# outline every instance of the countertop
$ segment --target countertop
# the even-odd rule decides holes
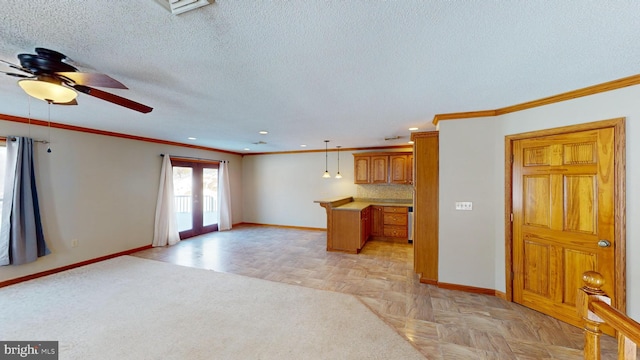
[[[353,201],[353,197],[349,196],[341,196],[343,197],[338,197],[327,199],[319,200],[315,200],[314,203],[318,203],[322,204],[338,202],[345,201]]]
[[[395,206],[408,207],[413,206],[412,200],[406,199],[354,199],[354,201],[345,204],[334,208],[334,210],[343,210],[360,211],[365,208],[372,205],[377,206]]]

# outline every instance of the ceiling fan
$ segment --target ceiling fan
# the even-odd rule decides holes
[[[27,94],[53,104],[64,105],[77,105],[76,96],[76,91],[143,113],[150,113],[154,108],[92,87],[90,86],[120,89],[128,89],[125,85],[105,74],[81,72],[75,67],[67,63],[70,59],[65,55],[53,50],[38,47],[34,49],[37,54],[18,54],[20,66],[0,59],[1,62],[23,73],[0,71],[0,72],[13,77],[22,78],[17,82]]]

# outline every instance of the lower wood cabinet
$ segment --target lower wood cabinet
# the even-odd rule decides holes
[[[331,251],[340,251],[354,253],[358,253],[362,248],[370,236],[370,206],[360,211],[352,210],[338,210],[334,209],[331,213],[332,218],[331,239],[332,240],[327,249]]]
[[[371,233],[371,207],[367,207],[360,212],[360,243],[359,250],[363,248],[366,242],[369,238]]]
[[[384,236],[384,206],[370,205],[371,213],[371,236],[376,237]]]
[[[384,223],[383,228],[383,236],[393,238],[394,241],[408,241],[408,207],[399,207],[385,206],[383,218]]]
[[[330,242],[328,242],[327,250],[332,251],[340,251],[354,253],[359,253],[369,239],[398,242],[406,242],[408,239],[408,211],[407,207],[397,206],[376,206],[369,206],[361,210],[346,210],[334,209],[330,212],[332,218],[330,232]]]

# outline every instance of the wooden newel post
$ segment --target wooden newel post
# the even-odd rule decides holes
[[[605,322],[599,317],[589,310],[589,304],[594,301],[600,301],[610,304],[610,300],[601,288],[604,284],[604,279],[602,275],[594,271],[587,271],[583,275],[584,286],[578,290],[576,305],[578,314],[584,321],[584,332],[585,336],[584,355],[584,360],[600,360],[601,356],[600,341],[601,332],[600,325]]]

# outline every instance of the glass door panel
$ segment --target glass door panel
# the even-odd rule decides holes
[[[218,169],[210,168],[203,168],[202,184],[203,186],[202,206],[203,222],[203,226],[209,226],[217,224],[218,214]]]
[[[178,229],[179,232],[190,230],[193,228],[193,214],[192,197],[193,193],[192,189],[193,179],[193,169],[189,167],[174,166],[173,169],[174,205],[174,210],[176,213]]]

